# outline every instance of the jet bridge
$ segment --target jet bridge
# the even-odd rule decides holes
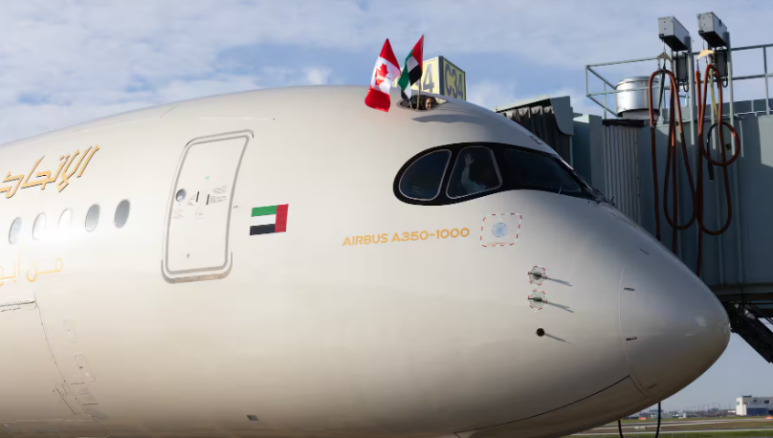
[[[534,107],[543,108],[560,99],[538,99],[497,108],[498,112],[525,125],[572,162],[575,168],[623,212],[655,236],[660,221],[660,240],[695,271],[701,259],[700,276],[725,305],[734,332],[738,334],[769,362],[773,362],[773,230],[770,224],[773,217],[773,102],[769,94],[768,54],[773,44],[733,47],[727,26],[713,12],[697,15],[697,33],[703,40],[693,41],[686,27],[672,16],[658,19],[658,36],[672,50],[653,57],[593,64],[585,66],[586,96],[603,110],[604,116],[573,114],[573,130],[563,129],[552,118],[560,119],[560,107],[549,120],[555,127],[543,134],[534,118]],[[702,192],[703,217],[684,229],[675,232],[664,212],[666,201],[671,217],[676,193],[677,224],[684,224],[694,213],[693,201],[698,197],[690,188],[690,180],[695,186],[700,160],[702,172]],[[688,173],[680,140],[670,144],[669,127],[675,122],[677,105],[681,108]],[[739,149],[738,158],[725,168],[708,164],[698,148],[702,131],[706,153],[718,160],[724,147],[728,160]],[[664,192],[669,148],[676,148],[676,173],[671,163],[669,193]],[[674,82],[664,73],[654,75],[652,83],[653,104],[649,103],[649,74],[666,64],[673,74]],[[708,62],[716,66],[718,76],[700,73],[702,82],[696,83],[696,68]],[[711,76],[711,85],[722,87],[723,103],[711,103],[720,96],[702,93]],[[569,151],[563,151],[559,134],[568,135]],[[713,231],[722,230],[717,236],[698,231],[700,226]],[[676,88],[678,99],[670,103],[671,88]],[[725,144],[719,144],[719,129],[723,129]],[[653,148],[657,173],[653,176]],[[732,130],[737,133],[738,141],[734,141]],[[649,106],[654,126],[650,126]],[[728,214],[733,215],[724,229]]]
[[[689,268],[696,269],[701,258],[700,276],[722,301],[729,314],[733,331],[741,336],[767,361],[773,362],[773,230],[770,224],[773,208],[773,117],[769,92],[768,52],[773,44],[733,47],[727,26],[713,12],[697,15],[697,30],[703,41],[693,41],[685,27],[673,16],[658,19],[659,38],[672,49],[656,57],[586,65],[586,96],[604,110],[604,120],[592,120],[593,116],[574,119],[584,127],[575,132],[591,132],[585,139],[575,136],[575,160],[589,162],[588,168],[580,170],[625,213],[655,235],[659,216],[661,227],[661,241],[676,252]],[[672,114],[669,99],[674,84],[677,88],[678,104],[681,108],[689,170],[681,152],[676,153],[676,173],[670,164],[672,186],[666,194],[664,185],[669,149],[680,150],[680,141],[669,143],[669,128],[679,113]],[[721,230],[732,214],[725,231],[715,236],[699,231],[698,219],[684,230],[675,232],[664,212],[665,202],[672,216],[675,193],[678,218],[677,224],[682,224],[693,215],[693,203],[699,196],[690,190],[690,178],[695,186],[701,160],[702,180],[703,225],[706,229]],[[648,73],[668,64],[676,82],[653,83],[652,117],[654,129],[650,127]],[[702,136],[709,156],[719,157],[723,148],[729,158],[739,146],[738,159],[725,169],[710,164],[700,154],[700,132],[712,134]],[[703,96],[711,100],[698,100],[705,86],[717,83],[722,87],[724,103],[710,103],[719,96]],[[704,77],[704,83],[696,83],[696,66],[709,61],[717,68],[718,81],[713,73]],[[614,80],[607,77],[632,68],[640,70],[644,80]],[[609,126],[627,122],[629,133],[627,137],[605,135]],[[734,85],[744,80],[742,100],[736,100]],[[600,145],[589,144],[593,130],[602,132]],[[719,129],[723,129],[725,144],[719,144]],[[657,173],[653,176],[653,143]],[[693,47],[702,45],[705,50],[693,51]],[[733,130],[737,133],[738,142],[733,141]],[[656,80],[668,76],[659,73]],[[577,157],[584,153],[592,158]]]

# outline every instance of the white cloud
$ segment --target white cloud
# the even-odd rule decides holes
[[[311,85],[323,85],[328,83],[328,79],[332,72],[330,69],[320,68],[309,68],[306,72],[306,76],[307,82]]]
[[[591,3],[568,1],[528,1],[444,0],[372,2],[361,8],[355,1],[332,0],[324,2],[288,0],[281,2],[232,0],[90,1],[52,3],[45,0],[6,3],[0,21],[6,41],[0,47],[0,113],[8,117],[0,123],[0,142],[123,110],[200,96],[268,86],[329,83],[350,53],[372,52],[375,57],[385,37],[389,37],[397,53],[404,53],[422,33],[426,35],[425,50],[428,56],[439,54],[488,56],[486,68],[497,69],[497,62],[515,62],[521,67],[553,74],[579,74],[586,63],[655,55],[663,48],[656,35],[656,17],[675,14],[696,35],[695,14],[714,9],[730,27],[736,45],[767,43],[769,23],[773,20],[773,2],[703,0],[679,2],[660,0],[639,3],[599,0]],[[330,65],[309,65],[305,59],[270,56],[241,59],[250,66],[249,70],[232,71],[224,66],[222,56],[226,51],[270,46],[282,56],[282,49],[339,51],[342,57],[330,60]],[[480,75],[468,86],[470,100],[488,108],[515,99],[514,87]],[[519,84],[519,97],[532,97],[522,80]],[[610,75],[627,73],[626,68],[612,69]],[[581,93],[575,103],[588,101]]]
[[[483,82],[472,83],[467,86],[468,93],[467,100],[472,103],[492,110],[497,106],[513,102],[518,99],[514,91],[516,84],[503,84],[490,81],[481,81]]]
[[[227,76],[212,79],[187,81],[181,80],[174,80],[156,92],[155,100],[162,102],[170,102],[208,96],[249,90],[259,88],[256,84],[255,80],[244,76]]]

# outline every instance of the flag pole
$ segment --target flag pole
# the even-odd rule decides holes
[[[422,82],[424,70],[423,65],[423,36],[422,34],[421,43],[421,47],[422,59],[419,66],[421,67],[422,73],[419,79],[419,83],[417,87],[418,88],[417,103],[417,110],[419,109],[420,101],[420,94],[423,81]]]

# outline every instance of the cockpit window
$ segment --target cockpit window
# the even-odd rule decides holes
[[[437,150],[426,155],[420,158],[416,161],[406,170],[399,183],[400,191],[405,197],[417,200],[433,200],[439,195],[441,188],[441,184],[452,153],[448,150]]]
[[[560,195],[602,202],[608,202],[600,193],[585,182],[581,176],[566,163],[554,154],[508,144],[477,142],[437,146],[416,155],[403,165],[393,181],[393,192],[398,199],[408,204],[440,206],[454,204],[500,192],[514,190],[538,190],[556,193]]]
[[[474,146],[462,149],[455,162],[453,171],[450,178],[447,193],[448,197],[453,199],[471,195],[482,192],[499,188],[502,184],[495,158],[493,153],[489,148],[480,146]]]
[[[508,149],[504,153],[508,168],[508,176],[513,184],[520,187],[549,191],[561,194],[572,195],[580,195],[586,193],[585,189],[564,169],[556,159],[542,154],[535,153],[520,149]]]

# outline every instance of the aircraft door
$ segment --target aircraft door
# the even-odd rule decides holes
[[[15,438],[50,438],[105,437],[107,433],[102,426],[87,415],[74,397],[59,371],[51,353],[34,296],[30,294],[18,295],[11,293],[0,300],[0,350],[2,354],[0,361],[0,423],[5,432]],[[2,280],[7,284],[11,280]]]
[[[244,152],[253,135],[249,130],[221,135],[197,138],[188,143],[182,153],[175,176],[168,206],[163,266],[163,273],[166,280],[170,282],[197,281],[224,278],[230,270],[232,259],[230,248],[230,221],[234,188]]]

